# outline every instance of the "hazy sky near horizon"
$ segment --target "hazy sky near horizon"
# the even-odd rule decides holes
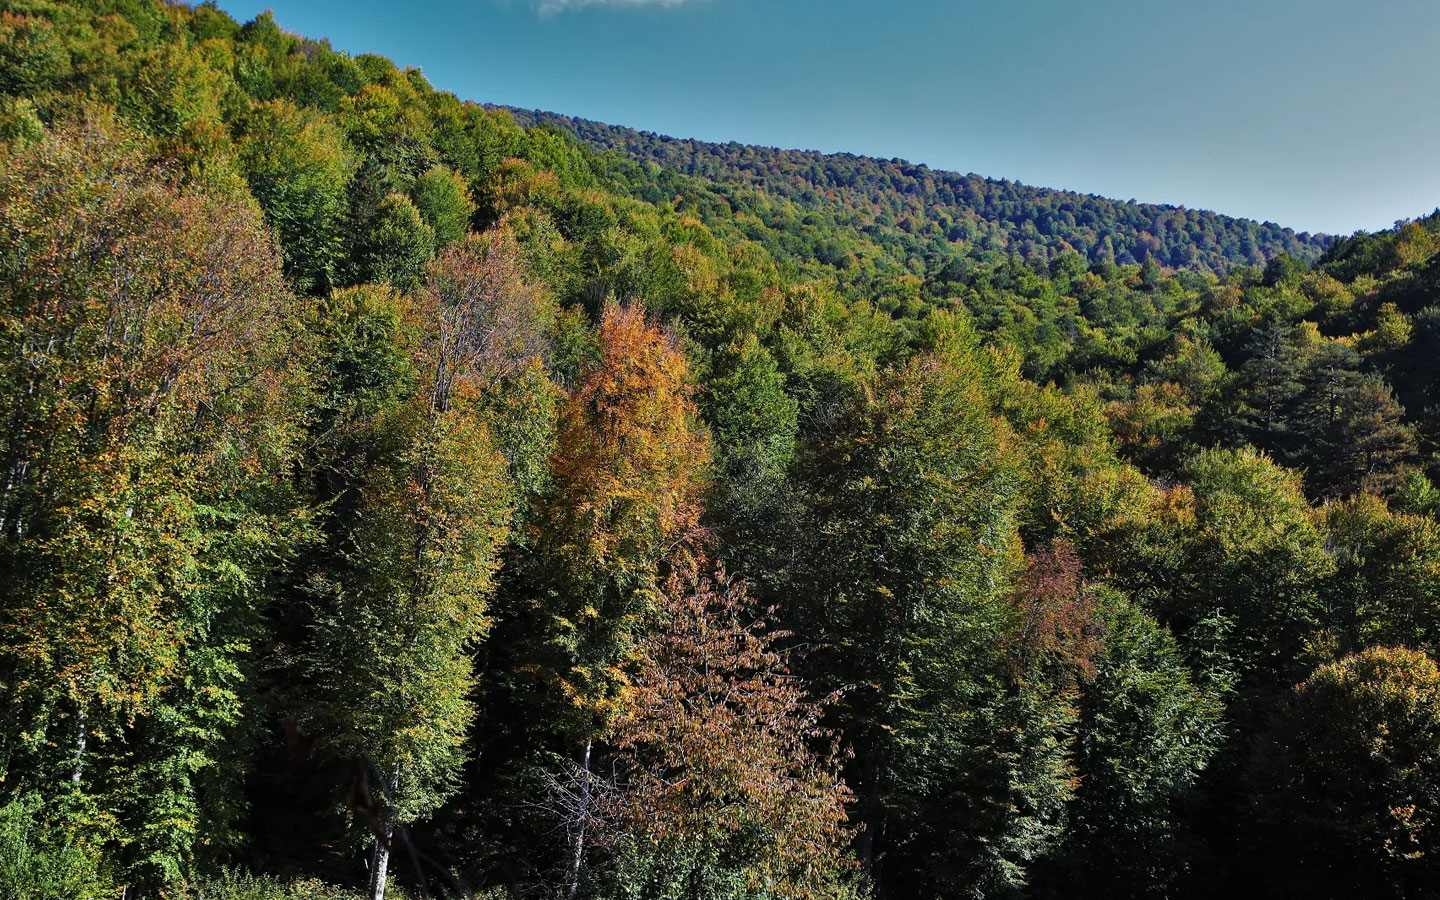
[[[1301,230],[1337,232],[1381,228],[1440,207],[1440,0],[797,0],[220,0],[221,6],[242,21],[270,8],[283,28],[355,53],[376,52],[423,71],[434,85],[466,99],[544,109],[678,136],[903,158],[941,168],[1143,201],[1173,203],[1276,222]]]

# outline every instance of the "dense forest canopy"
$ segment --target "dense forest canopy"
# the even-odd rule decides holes
[[[147,0],[0,0],[0,647],[0,898],[507,898],[740,900],[1264,896],[1422,898],[1440,891],[1440,370],[1440,214],[1333,242],[1214,216],[1131,206],[879,163],[690,145],[678,170],[657,138],[624,144],[639,160],[433,89],[418,72],[283,32],[268,14],[241,25],[216,7]],[[1135,244],[1170,214],[1177,243]]]
[[[1154,258],[1159,264],[1225,273],[1240,266],[1260,264],[1282,253],[1311,262],[1333,243],[1333,238],[1182,207],[1117,201],[1093,195],[1031,187],[1015,182],[935,170],[901,160],[680,139],[553,113],[505,107],[523,125],[552,127],[574,135],[588,145],[711,181],[719,190],[743,204],[747,188],[788,201],[807,214],[825,216],[872,237],[880,244],[918,259],[990,251],[1015,252],[1027,258],[1050,259],[1064,252],[1077,252],[1092,262],[1134,264]]]

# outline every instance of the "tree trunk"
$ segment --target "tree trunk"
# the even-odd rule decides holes
[[[77,718],[78,728],[75,746],[75,754],[71,779],[73,784],[78,788],[82,780],[84,758],[87,746],[87,723],[85,710],[82,705],[77,711]]]
[[[381,826],[380,833],[376,836],[372,852],[368,893],[369,900],[384,900],[386,886],[388,866],[394,830],[392,822],[387,818]]]
[[[590,769],[593,740],[587,740],[583,757],[581,780],[581,793],[578,820],[575,827],[573,849],[570,870],[570,876],[566,894],[567,900],[573,900],[578,891],[584,854],[586,827],[591,799]]]

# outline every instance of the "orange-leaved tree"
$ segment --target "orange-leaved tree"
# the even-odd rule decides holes
[[[562,586],[548,599],[550,640],[564,652],[565,664],[557,672],[559,686],[582,722],[582,732],[599,725],[615,712],[626,680],[621,667],[631,654],[639,628],[658,606],[657,576],[661,562],[698,527],[701,478],[709,459],[708,439],[697,418],[686,359],[662,330],[646,321],[641,307],[608,306],[599,329],[598,357],[562,407],[553,468],[555,487],[546,511],[547,549]]]
[[[530,613],[535,643],[521,664],[553,713],[555,739],[569,752],[579,751],[582,798],[570,822],[569,892],[577,890],[590,805],[588,784],[594,740],[624,707],[628,689],[627,667],[635,658],[637,643],[654,621],[660,605],[661,568],[697,534],[702,477],[710,458],[708,437],[698,419],[687,361],[668,334],[648,321],[641,307],[609,304],[602,313],[595,354],[561,408],[552,467],[553,484],[538,516]]]

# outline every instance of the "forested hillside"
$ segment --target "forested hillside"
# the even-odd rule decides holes
[[[1425,898],[1440,892],[1440,419],[1440,216],[1224,272],[1057,252],[1004,254],[951,243],[925,257],[830,206],[638,162],[433,89],[418,72],[283,32],[269,15],[241,25],[216,8],[143,0],[0,0],[0,632],[0,899],[25,898],[748,900],[1124,897]]]
[[[1074,192],[1044,189],[997,179],[939,171],[900,160],[680,139],[543,111],[507,108],[522,125],[552,127],[574,135],[590,146],[715,182],[726,193],[747,187],[791,202],[807,213],[819,212],[921,261],[950,251],[965,254],[988,251],[1015,252],[1026,258],[1047,260],[1070,250],[1094,263],[1136,264],[1152,259],[1163,265],[1226,273],[1239,266],[1261,264],[1281,253],[1309,261],[1327,249],[1333,238],[1182,207],[1119,201]]]

